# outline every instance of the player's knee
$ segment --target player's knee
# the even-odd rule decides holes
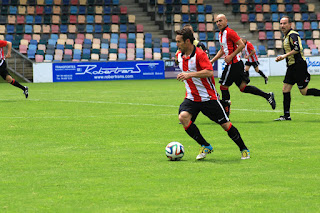
[[[307,89],[301,89],[300,92],[303,96],[306,96],[307,94]]]
[[[220,90],[228,90],[228,87],[221,85],[220,86]]]
[[[184,111],[180,113],[179,116],[179,120],[182,124],[186,124],[190,122],[191,118],[191,114],[185,111]]]
[[[230,121],[228,122],[227,122],[223,124],[221,124],[221,127],[226,131],[227,131],[231,128],[232,124]]]

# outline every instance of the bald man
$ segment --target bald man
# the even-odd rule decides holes
[[[227,19],[224,14],[220,14],[216,17],[215,21],[220,31],[219,34],[219,40],[221,48],[216,55],[211,61],[212,64],[224,55],[226,64],[225,68],[219,81],[220,85],[220,89],[222,94],[222,99],[225,101],[230,101],[229,87],[234,83],[239,87],[240,91],[245,93],[249,93],[260,96],[264,98],[268,101],[272,108],[272,109],[276,109],[276,104],[273,92],[266,93],[254,86],[248,85],[250,81],[248,77],[244,71],[244,65],[240,57],[240,53],[245,46],[243,42],[236,32],[230,28],[229,28]],[[225,109],[226,111],[230,111],[230,106],[229,109]]]

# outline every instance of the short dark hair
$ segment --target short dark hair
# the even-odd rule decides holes
[[[182,28],[184,29],[178,30],[175,32],[177,35],[182,35],[184,43],[187,40],[188,38],[193,45],[193,41],[195,40],[193,33],[190,29],[186,28]]]
[[[281,20],[283,18],[287,18],[288,19],[288,23],[291,23],[292,22],[290,17],[286,15],[282,17],[281,16]]]

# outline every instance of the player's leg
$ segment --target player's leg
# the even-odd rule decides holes
[[[249,159],[250,157],[250,152],[244,143],[244,142],[237,128],[233,126],[231,122],[230,121],[220,125],[226,132],[227,130],[228,135],[236,144],[239,148],[241,152],[241,159]]]
[[[220,85],[221,95],[222,93],[222,98],[221,102],[223,103],[225,111],[229,117],[230,111],[230,104],[231,104],[229,88],[233,83],[234,82],[233,78],[234,74],[232,70],[234,65],[227,65],[225,68],[219,81]],[[242,71],[243,73],[243,70]]]
[[[305,96],[320,96],[320,90],[315,88],[310,88],[309,90],[307,86],[306,88],[302,89],[300,89],[300,93]]]
[[[246,62],[244,72],[245,70],[245,74],[248,78],[249,76],[249,70],[251,65],[246,64],[249,62]]]
[[[255,63],[254,67],[255,71],[261,75],[264,79],[265,80],[265,84],[269,83],[268,82],[268,78],[259,68],[258,63],[259,62]]]
[[[187,99],[186,98],[180,106],[179,111],[179,119],[185,130],[188,135],[192,138],[200,145],[201,145],[200,152],[206,152],[204,156],[204,157],[201,158],[202,159],[205,158],[206,154],[210,153],[213,149],[211,145],[204,139],[200,132],[200,131],[193,121],[195,121],[196,118],[200,111],[199,110],[197,105],[200,104],[194,102]],[[200,159],[198,156],[197,159]]]
[[[12,77],[12,76],[8,74],[5,79],[6,81],[12,85],[21,89],[22,91],[23,89],[23,92],[26,98],[28,98],[28,87],[22,85],[17,81],[13,78]]]
[[[263,97],[268,101],[274,111],[275,107],[276,109],[276,101],[275,101],[273,92],[267,93],[266,93],[263,91],[254,86],[250,85],[246,85],[248,84],[244,81],[243,80],[239,86],[237,82],[237,84],[241,92],[245,93],[249,93],[255,95],[257,95]]]
[[[206,104],[205,108],[201,108],[201,112],[213,121],[221,125],[222,128],[226,131],[227,131],[228,135],[237,145],[242,153],[242,157],[240,158],[245,159],[250,158],[249,150],[248,149],[244,143],[238,131],[231,123],[229,119],[225,113],[221,104],[219,101],[214,100],[207,103]]]
[[[290,114],[291,96],[291,90],[293,86],[292,84],[284,83],[283,86],[283,90],[282,88],[283,94],[283,105],[284,115],[280,116],[277,120],[276,118],[275,121],[280,121],[291,120]]]

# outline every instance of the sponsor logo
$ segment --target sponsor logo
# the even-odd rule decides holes
[[[154,71],[159,63],[138,63],[134,66],[136,67],[117,67],[107,68],[101,67],[97,65],[93,64],[85,64],[77,65],[77,73],[76,71],[75,75],[87,75],[85,74],[92,75],[100,75],[119,74],[137,74],[142,72],[142,66],[148,66],[148,71]]]
[[[320,61],[318,60],[312,61],[312,58],[310,57],[306,57],[306,61],[307,61],[308,68],[311,67],[309,68],[314,67],[320,67]]]

